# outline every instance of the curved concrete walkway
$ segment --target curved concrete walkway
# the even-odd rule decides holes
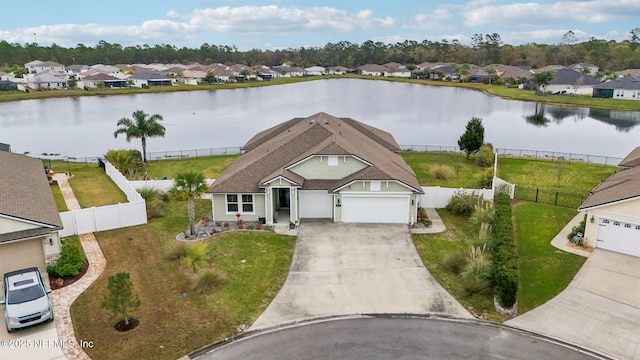
[[[423,264],[411,239],[407,225],[385,224],[338,224],[328,221],[314,221],[304,220],[298,230],[298,236],[291,267],[285,283],[272,302],[251,327],[253,329],[268,327],[291,321],[316,317],[352,314],[379,313],[444,314],[465,318],[472,318],[471,314],[448,293],[431,275]]]
[[[70,314],[70,306],[82,292],[86,289],[101,275],[105,268],[106,261],[99,245],[93,233],[79,235],[80,240],[84,249],[89,265],[88,271],[80,280],[66,287],[53,291],[51,296],[54,309],[55,321],[59,340],[74,340],[74,346],[66,346],[62,348],[64,355],[71,360],[86,360],[91,359],[78,344],[74,331],[72,321]],[[68,182],[67,174],[57,174],[53,177],[58,183],[67,206],[69,210],[77,210],[81,208]]]

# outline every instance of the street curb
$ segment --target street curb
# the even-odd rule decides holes
[[[222,339],[198,349],[179,359],[182,360],[191,360],[196,359],[216,349],[232,343],[239,340],[289,328],[310,325],[316,323],[353,319],[380,318],[399,318],[418,319],[436,321],[445,321],[458,322],[492,327],[514,332],[527,336],[539,339],[580,352],[601,360],[615,360],[617,359],[592,349],[557,338],[534,332],[513,326],[495,322],[473,318],[465,318],[453,315],[436,313],[419,314],[399,313],[364,313],[360,314],[337,315],[298,319],[271,326],[249,330],[245,332]]]

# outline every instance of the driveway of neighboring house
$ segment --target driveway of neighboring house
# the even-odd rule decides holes
[[[291,269],[283,287],[272,302],[251,327],[257,329],[302,319],[335,315],[377,313],[405,313],[424,314],[431,313],[446,314],[467,318],[473,317],[429,274],[418,254],[406,225],[386,224],[335,224],[331,222],[318,220],[313,221],[305,220],[300,225]]]
[[[556,297],[539,307],[506,322],[506,324],[531,331],[565,340],[606,354],[621,359],[640,359],[640,258],[599,249],[595,249],[568,287]]]

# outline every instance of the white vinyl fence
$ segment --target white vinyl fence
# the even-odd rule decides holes
[[[146,224],[147,220],[145,201],[136,190],[122,174],[114,167],[109,163],[105,161],[105,170],[107,174],[114,182],[125,194],[129,202],[111,205],[74,210],[59,213],[64,227],[60,232],[60,236],[67,236],[115,229],[125,227]]]
[[[437,186],[431,187],[422,187],[424,194],[420,195],[418,205],[425,208],[445,208],[449,202],[452,196],[458,192],[462,192],[466,194],[474,194],[481,195],[486,200],[493,201],[494,193],[492,189],[474,189],[452,188],[445,188]]]

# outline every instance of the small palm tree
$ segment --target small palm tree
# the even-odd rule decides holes
[[[114,133],[114,137],[116,137],[120,134],[125,134],[128,143],[133,138],[141,138],[142,146],[143,163],[147,164],[146,151],[146,142],[147,138],[156,137],[164,137],[166,128],[157,121],[163,120],[162,115],[158,114],[149,115],[142,110],[137,110],[132,113],[133,119],[125,118],[121,118],[117,123],[118,128]]]
[[[171,200],[184,201],[188,201],[188,214],[190,225],[190,234],[195,236],[195,201],[193,200],[200,198],[208,189],[204,176],[201,172],[188,171],[184,173],[179,173],[176,178],[174,186],[170,189],[168,193]]]

